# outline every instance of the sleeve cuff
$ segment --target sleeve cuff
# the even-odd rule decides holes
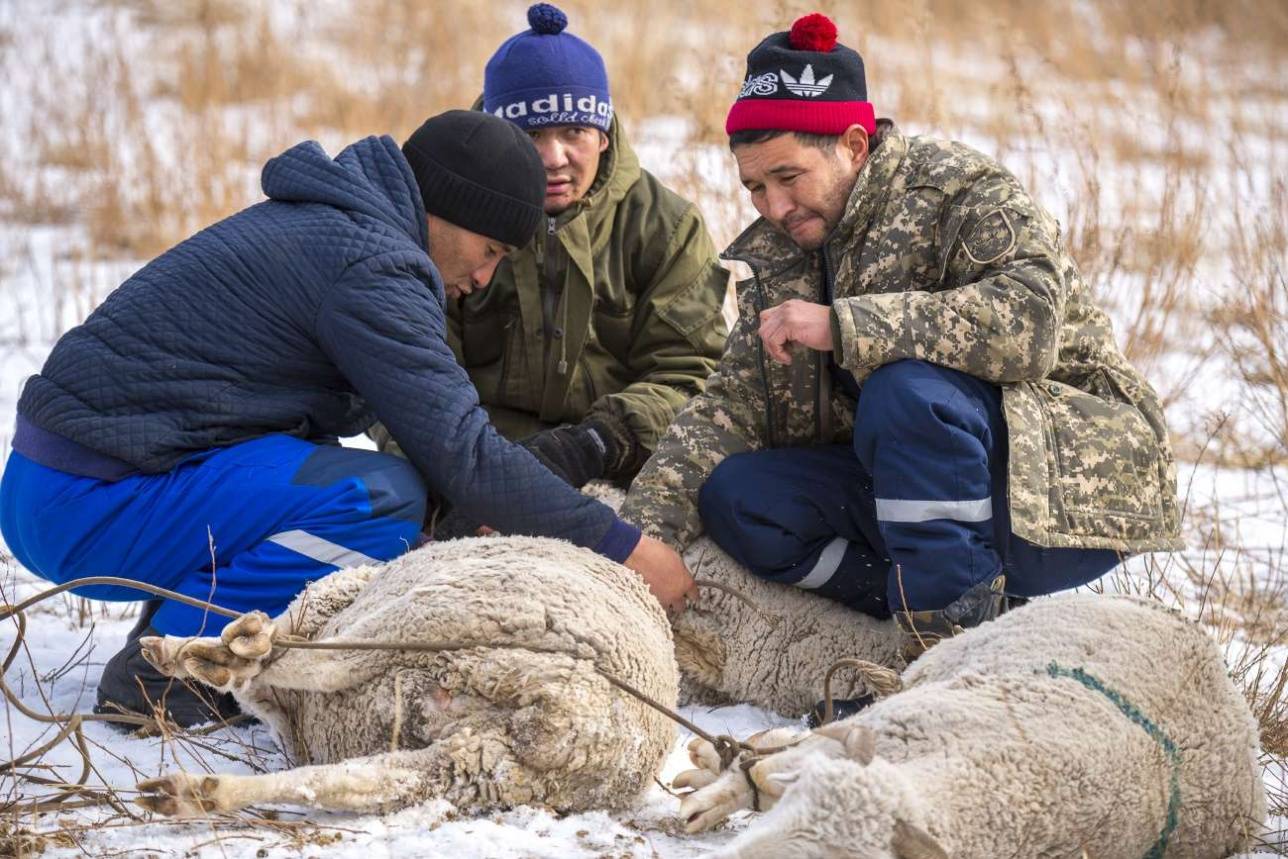
[[[836,307],[832,305],[829,312],[829,320],[830,324],[833,350],[833,359],[835,363],[843,367],[845,366],[844,362],[843,335]]]
[[[625,562],[641,540],[642,533],[639,529],[624,522],[618,518],[614,518],[613,522],[595,547],[594,551],[620,564]]]

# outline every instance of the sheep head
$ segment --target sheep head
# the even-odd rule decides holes
[[[747,774],[773,809],[717,855],[726,859],[756,859],[787,855],[825,859],[839,855],[878,859],[949,859],[946,849],[918,822],[926,818],[914,787],[898,765],[875,757],[876,736],[869,727],[848,721],[826,725],[796,746],[761,760]],[[685,800],[690,811],[701,807],[707,790],[713,799],[721,795],[721,782],[730,779],[723,792],[729,794],[733,776],[747,784],[741,773],[727,774],[720,780]],[[850,845],[842,854],[837,854],[836,844]],[[719,812],[728,813],[728,798]]]

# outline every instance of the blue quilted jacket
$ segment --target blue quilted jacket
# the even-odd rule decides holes
[[[18,406],[20,428],[14,448],[40,461],[39,450],[23,450],[23,422],[84,447],[89,454],[140,473],[165,473],[191,453],[279,432],[316,441],[358,434],[379,418],[433,488],[473,520],[487,522],[503,532],[562,537],[621,559],[638,537],[605,506],[565,486],[524,449],[504,440],[492,428],[470,381],[446,343],[442,282],[428,255],[424,207],[411,170],[391,137],[370,137],[347,148],[334,161],[313,141],[302,143],[266,163],[261,180],[268,199],[209,227],[155,259],[115,290],[85,322],[61,337],[40,373],[27,381]]]

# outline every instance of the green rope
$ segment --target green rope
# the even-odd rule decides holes
[[[1163,750],[1170,764],[1169,794],[1165,826],[1153,845],[1141,859],[1163,859],[1169,841],[1179,822],[1180,790],[1179,776],[1181,756],[1175,744],[1162,730],[1138,708],[1117,691],[1110,688],[1097,678],[1080,668],[1067,669],[1053,661],[1046,667],[1046,673],[1053,678],[1070,678],[1105,696],[1130,720],[1141,727]]]

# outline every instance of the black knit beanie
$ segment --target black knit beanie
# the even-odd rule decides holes
[[[480,111],[452,110],[427,119],[403,144],[402,150],[417,181],[426,211],[464,229],[515,246],[527,245],[542,219],[546,180],[542,160],[527,134],[511,123]]]

